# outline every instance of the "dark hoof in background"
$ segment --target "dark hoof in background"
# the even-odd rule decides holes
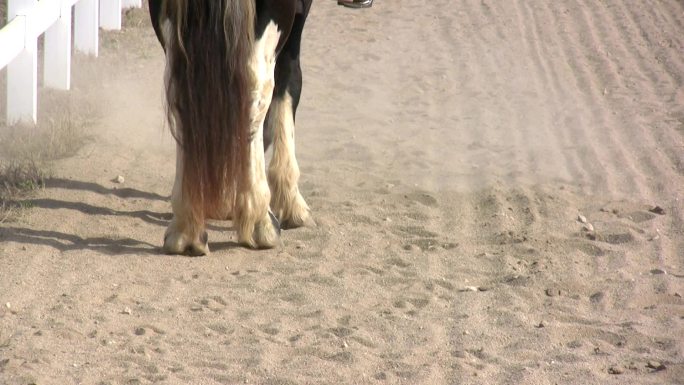
[[[368,8],[372,6],[373,2],[373,0],[338,0],[337,4],[340,5],[351,8]]]

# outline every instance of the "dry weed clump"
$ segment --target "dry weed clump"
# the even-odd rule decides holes
[[[14,214],[16,210],[26,208],[23,203],[15,201],[30,192],[44,187],[47,176],[44,170],[33,162],[23,161],[25,162],[12,161],[8,162],[0,162],[0,223],[4,222]]]
[[[0,28],[2,28],[7,22],[7,2],[5,1],[0,1]]]
[[[13,198],[26,192],[32,191],[44,187],[47,175],[43,168],[32,162],[19,162],[13,161],[0,163],[0,199],[7,202],[9,198]]]
[[[25,208],[23,204],[18,204],[17,200],[40,188],[44,187],[46,179],[48,179],[51,162],[55,160],[72,156],[85,144],[88,138],[85,133],[86,126],[90,123],[89,119],[70,112],[68,108],[59,111],[51,111],[37,125],[25,124],[18,124],[11,127],[0,125],[0,223],[4,222],[18,210]]]

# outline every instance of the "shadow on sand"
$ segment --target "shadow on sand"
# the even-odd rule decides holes
[[[169,199],[169,196],[164,196],[154,193],[146,192],[131,188],[120,188],[114,189],[105,187],[95,183],[59,178],[51,178],[45,181],[45,188],[58,188],[72,190],[78,190],[89,191],[104,195],[113,195],[122,198],[137,198],[155,200],[160,200],[164,201]]]
[[[161,244],[162,231],[160,234],[160,244],[156,245],[130,238],[117,239],[102,237],[85,238],[75,235],[54,231],[15,227],[0,227],[0,241],[4,241],[49,246],[61,251],[88,249],[109,254],[118,254],[133,253],[153,255],[162,255]],[[164,213],[147,210],[135,210],[131,211],[117,210],[81,202],[66,201],[49,198],[39,198],[5,202],[12,206],[38,208],[50,210],[74,210],[90,216],[117,216],[135,218],[156,226],[166,227],[172,219],[172,213]],[[111,195],[126,199],[142,199],[167,201],[168,197],[131,188],[110,189],[95,183],[57,178],[51,178],[46,183],[46,189],[57,188],[63,189],[88,191],[104,195]],[[210,244],[210,249],[214,251],[230,249],[241,247],[237,242],[216,242]],[[231,226],[227,226],[222,223],[207,223],[207,229],[220,232],[233,230]]]
[[[0,239],[4,242],[12,242],[36,245],[43,245],[52,247],[62,252],[74,250],[88,249],[111,255],[118,254],[148,254],[152,255],[161,253],[161,249],[157,246],[130,238],[119,239],[103,238],[105,237],[84,238],[74,235],[67,234],[55,231],[37,230],[15,227],[0,228]]]

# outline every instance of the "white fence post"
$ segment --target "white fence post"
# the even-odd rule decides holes
[[[74,45],[76,49],[84,53],[98,56],[99,31],[98,24],[99,20],[98,13],[98,0],[81,0],[74,5],[75,12],[74,29]]]
[[[45,32],[44,49],[44,77],[43,81],[45,86],[62,90],[70,90],[71,54],[71,45],[72,39],[71,26],[72,14],[70,5],[62,5],[60,12],[60,18]]]
[[[137,7],[138,8],[142,7],[142,0],[122,0],[122,8],[126,9],[129,8]]]
[[[99,0],[100,8],[100,13],[99,18],[101,27],[106,30],[121,30],[121,18],[122,0]]]
[[[8,21],[16,17],[23,17],[25,20],[25,30],[27,31],[24,43],[24,48],[19,54],[7,67],[7,90],[8,94],[7,101],[7,124],[10,125],[20,121],[30,121],[36,124],[37,118],[37,41],[36,36],[29,36],[32,29],[28,24],[29,18],[22,16],[26,10],[36,3],[36,0],[10,0],[8,3]]]
[[[37,122],[37,45],[38,37],[45,32],[44,51],[44,86],[66,90],[70,88],[71,47],[72,39],[75,49],[96,56],[98,55],[99,32],[99,23],[103,22],[103,28],[121,28],[121,7],[142,7],[141,0],[8,0],[8,23],[0,29],[0,69],[7,67],[7,124],[11,125],[19,121]],[[74,32],[72,37],[72,6],[74,10],[75,19],[73,24]],[[100,5],[103,9],[102,20],[99,13]]]

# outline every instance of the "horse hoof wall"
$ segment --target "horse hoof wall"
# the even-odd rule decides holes
[[[164,238],[163,250],[166,254],[175,255],[201,256],[209,254],[208,239],[208,235],[205,230],[196,240],[190,241],[187,236],[181,233],[167,233]]]
[[[280,228],[280,224],[276,217],[269,211],[268,219],[263,220],[256,225],[253,234],[254,244],[249,244],[253,247],[260,249],[267,249],[276,247],[281,245],[280,236],[281,231]]]

